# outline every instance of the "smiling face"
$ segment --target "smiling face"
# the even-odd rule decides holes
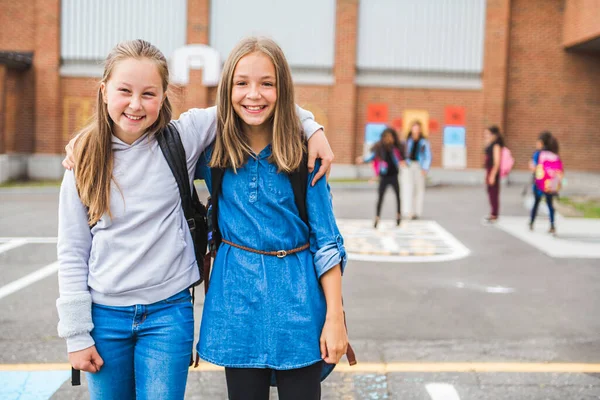
[[[235,68],[233,75],[233,82],[231,93],[231,101],[235,112],[241,119],[243,123],[243,127],[246,132],[259,128],[260,129],[272,130],[271,118],[275,110],[277,100],[276,73],[273,63],[269,57],[261,52],[253,52],[241,58]]]
[[[140,59],[128,58],[117,63],[114,68],[107,82],[101,83],[101,88],[104,102],[107,106],[108,113],[114,124],[113,129],[113,134],[126,143],[131,144],[145,133],[147,129],[153,125],[158,118],[165,95],[162,85],[162,80],[157,66],[152,60],[145,58]]]

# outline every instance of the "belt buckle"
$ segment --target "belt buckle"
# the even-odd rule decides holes
[[[277,257],[279,258],[283,258],[287,256],[287,252],[284,250],[278,250],[277,253]]]

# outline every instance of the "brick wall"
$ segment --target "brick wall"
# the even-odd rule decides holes
[[[600,37],[600,1],[596,0],[565,0],[565,9],[563,23],[563,45],[570,46],[583,42],[590,39]]]
[[[34,73],[32,69],[25,71],[17,71],[8,69],[6,74],[5,93],[5,106],[4,123],[6,152],[29,153],[33,152],[35,140],[35,121],[34,116],[35,104],[34,100],[35,96]]]
[[[15,51],[33,51],[35,47],[35,1],[31,0],[16,1],[12,0],[0,0],[0,50]]]
[[[600,142],[599,138],[600,117],[600,55],[565,52],[562,43],[562,27],[557,21],[563,21],[564,0],[513,0],[512,4],[508,78],[507,121],[508,143],[513,149],[517,168],[525,168],[534,148],[534,142],[540,131],[549,130],[558,137],[561,147],[561,155],[567,168],[573,170],[591,170],[600,171]]]
[[[600,0],[487,0],[486,12],[483,89],[477,91],[359,87],[354,84],[359,0],[337,0],[334,71],[335,83],[329,86],[297,85],[296,102],[313,112],[317,120],[324,124],[338,163],[351,163],[361,151],[368,103],[388,103],[390,119],[401,116],[404,109],[425,109],[440,125],[440,131],[431,134],[435,167],[441,164],[442,128],[444,124],[444,107],[448,105],[465,106],[466,115],[468,168],[480,168],[482,163],[482,129],[492,123],[501,125],[517,161],[517,168],[525,168],[538,133],[547,128],[558,136],[567,168],[600,171],[598,132],[600,121],[600,54],[569,52],[564,49],[565,41],[583,37],[598,25],[598,18],[580,19],[595,14]],[[34,51],[34,66],[30,71],[18,72],[7,70],[4,81],[4,145],[6,151],[61,153],[66,139],[83,124],[94,108],[96,79],[59,78],[60,0],[26,0],[19,2],[0,0],[0,50]],[[192,84],[184,88],[171,88],[175,115],[193,106],[202,107],[214,104],[217,88],[204,88],[200,82],[202,71],[192,71]],[[210,27],[209,0],[188,0],[187,43],[208,43]]]
[[[33,65],[35,76],[35,153],[61,153],[63,149],[61,138],[61,94],[59,70],[60,64],[60,0],[35,0],[35,49]]]

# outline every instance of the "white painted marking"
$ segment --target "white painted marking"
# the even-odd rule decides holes
[[[453,385],[445,383],[430,383],[425,385],[427,391],[432,400],[461,400],[456,390]]]
[[[58,261],[57,261],[42,268],[30,274],[25,276],[2,287],[0,287],[0,299],[5,297],[34,283],[47,277],[55,273],[58,269],[59,265]]]
[[[4,244],[0,245],[0,254],[2,253],[21,246],[27,244],[27,241],[23,239],[13,239]]]
[[[22,240],[26,242],[24,243],[57,243],[57,237],[0,237],[0,243],[7,243],[16,240]]]
[[[600,238],[600,220],[596,219],[574,218],[564,218],[557,214],[556,219],[558,234],[557,238],[547,233],[548,225],[547,221],[536,221],[536,225],[533,233],[529,229],[529,221],[527,217],[517,217],[505,216],[501,217],[495,225],[498,228],[535,247],[549,256],[557,258],[600,258],[600,247],[598,244],[598,238]],[[579,236],[584,240],[576,240]]]
[[[496,294],[506,294],[515,292],[514,288],[499,286],[487,286],[481,285],[462,282],[456,282],[455,287],[461,289],[465,289]]]
[[[470,254],[470,250],[436,222],[426,220],[403,222],[400,227],[396,227],[394,222],[386,221],[381,221],[377,230],[373,230],[371,220],[354,220],[338,219],[338,225],[345,240],[349,259],[354,260],[398,263],[403,262],[411,263],[422,262],[439,262],[457,260],[466,257]],[[379,248],[371,252],[361,252],[360,248],[366,239],[375,236],[379,236]],[[412,252],[407,254],[384,254],[388,253],[402,253],[398,240],[406,242],[410,241],[410,246],[406,249]],[[440,246],[444,254],[435,254],[436,246]]]
[[[381,242],[385,250],[391,252],[397,252],[401,249],[400,248],[396,242],[393,237],[387,237],[383,238],[382,237]]]

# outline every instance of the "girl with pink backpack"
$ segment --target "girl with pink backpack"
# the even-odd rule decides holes
[[[549,212],[550,224],[550,228],[548,232],[553,235],[556,235],[555,220],[555,212],[553,204],[553,198],[560,190],[564,171],[562,162],[558,154],[559,150],[558,140],[548,131],[543,131],[538,138],[538,150],[534,153],[530,164],[530,168],[534,174],[533,192],[535,201],[531,211],[529,227],[532,232],[533,230],[539,204],[543,196],[545,197]]]
[[[401,210],[400,191],[398,177],[400,166],[405,164],[403,154],[403,149],[395,130],[391,128],[386,128],[381,135],[381,139],[371,147],[371,154],[366,157],[358,157],[356,163],[364,163],[372,161],[375,173],[379,178],[378,198],[376,212],[376,216],[374,222],[374,228],[377,228],[380,218],[383,199],[387,186],[391,186],[395,192],[397,209],[396,220],[396,225],[399,226],[401,221]]]

